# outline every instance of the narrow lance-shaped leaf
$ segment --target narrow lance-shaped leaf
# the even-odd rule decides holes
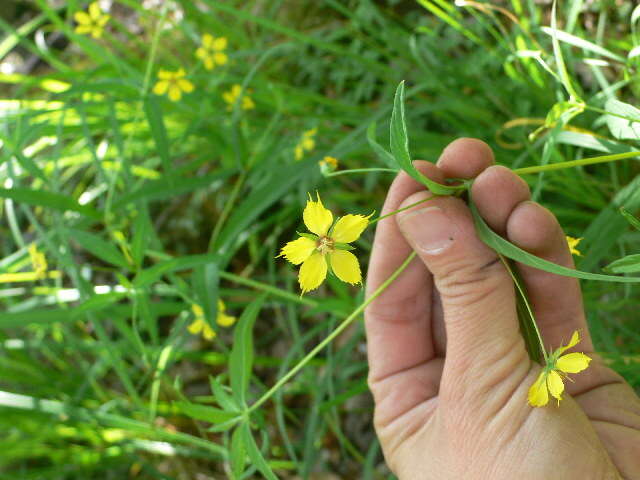
[[[433,181],[425,176],[414,167],[410,155],[404,108],[404,81],[398,85],[395,95],[390,127],[390,145],[391,153],[395,159],[397,164],[413,178],[417,181],[424,185],[433,193],[437,195],[451,195],[464,189],[464,186],[451,186],[443,185]]]
[[[570,277],[589,280],[597,280],[610,282],[631,283],[640,283],[640,277],[625,277],[585,272],[576,270],[553,263],[538,257],[527,252],[514,245],[491,230],[482,218],[472,200],[470,198],[470,207],[478,235],[483,242],[500,254],[511,259],[529,266],[540,269],[547,272]]]
[[[278,480],[260,451],[253,437],[248,423],[244,423],[239,427],[242,432],[243,442],[249,457],[253,464],[260,472],[263,476],[269,480]]]
[[[242,406],[246,405],[246,395],[251,374],[253,359],[253,326],[264,301],[267,296],[263,294],[246,307],[239,319],[235,328],[233,345],[229,360],[229,371],[233,396],[237,403]]]

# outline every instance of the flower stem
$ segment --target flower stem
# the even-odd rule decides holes
[[[397,214],[401,212],[409,209],[413,207],[426,202],[433,199],[435,197],[429,197],[402,208],[381,216],[369,222],[369,225],[375,224],[377,222],[381,220]]]
[[[360,305],[332,332],[315,347],[277,382],[254,403],[247,409],[246,413],[248,414],[255,410],[263,404],[277,391],[302,369],[305,365],[330,343],[356,319],[364,309],[384,291],[406,268],[416,255],[413,251],[396,271],[395,271]]]
[[[569,168],[588,165],[611,162],[626,159],[640,156],[640,151],[639,151],[621,153],[588,158],[569,161],[552,164],[514,169],[513,172],[519,175],[523,175],[536,173],[555,170],[559,170]]]
[[[259,282],[237,275],[224,271],[219,272],[220,277],[235,283],[250,287],[296,303],[308,306],[313,308],[318,306],[318,302],[307,298],[301,297],[292,293],[264,283]]]

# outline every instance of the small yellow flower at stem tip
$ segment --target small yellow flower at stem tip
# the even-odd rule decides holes
[[[313,234],[302,234],[298,239],[291,241],[284,245],[278,257],[282,257],[295,265],[301,264],[298,279],[303,294],[317,288],[325,279],[330,266],[332,272],[341,280],[354,285],[361,283],[362,277],[357,257],[347,250],[352,248],[349,244],[357,240],[369,224],[369,216],[349,214],[339,218],[335,223],[332,212],[325,208],[318,193],[315,202],[310,195],[303,213],[303,220],[307,229]]]
[[[224,51],[227,46],[227,39],[224,37],[220,37],[216,38],[209,34],[204,34],[202,37],[202,45],[198,48],[197,48],[195,53],[196,57],[203,61],[204,65],[207,70],[212,70],[217,66],[225,65],[228,61],[228,57]]]
[[[330,156],[326,156],[318,162],[321,172],[324,174],[330,173],[338,169],[338,159],[334,157]]]
[[[206,320],[203,308],[197,304],[192,304],[191,310],[194,316],[194,320],[187,328],[189,332],[195,335],[201,333],[205,340],[211,340],[217,336],[215,331]],[[223,301],[219,299],[217,303],[217,313],[216,322],[219,326],[226,327],[232,326],[236,322],[236,317],[226,314],[226,307]]]
[[[237,102],[240,97],[242,93],[242,87],[238,84],[234,84],[228,91],[224,92],[222,96],[223,100],[227,103],[227,111],[232,111],[236,102]],[[243,110],[250,110],[255,108],[255,104],[252,99],[248,95],[252,92],[248,88],[243,96],[242,94],[240,105]]]
[[[183,93],[189,93],[194,90],[194,86],[190,81],[185,78],[186,73],[182,67],[176,71],[171,71],[160,69],[158,73],[158,80],[153,89],[153,93],[157,95],[163,95],[166,93],[171,101],[178,102],[181,98]]]
[[[568,374],[578,373],[588,368],[591,358],[583,353],[576,352],[562,355],[564,351],[575,346],[580,341],[579,332],[575,330],[568,344],[557,349],[548,357],[547,362],[534,383],[530,388],[528,394],[528,401],[531,406],[536,407],[542,407],[548,403],[549,395],[553,396],[557,401],[559,405],[564,389],[563,377],[568,379]]]
[[[579,243],[581,242],[582,238],[575,238],[567,235],[566,238],[567,243],[571,254],[573,255],[580,256],[582,255],[580,251],[576,248]]]
[[[88,12],[80,11],[74,13],[74,18],[78,25],[76,27],[74,31],[79,34],[83,35],[88,34],[97,39],[101,37],[104,29],[104,27],[111,17],[101,10],[98,2],[94,2],[89,5]]]

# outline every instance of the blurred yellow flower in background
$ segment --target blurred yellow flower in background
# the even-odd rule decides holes
[[[582,239],[583,238],[575,238],[567,235],[566,238],[569,249],[571,254],[573,255],[580,256],[582,255],[580,251],[576,248]]]
[[[313,128],[304,132],[299,142],[294,149],[294,155],[296,160],[298,161],[302,159],[305,152],[313,150],[315,147],[315,138],[314,138],[317,133],[317,128]]]
[[[97,39],[101,37],[104,29],[104,27],[111,17],[101,10],[98,2],[94,2],[89,5],[88,12],[81,11],[75,12],[74,17],[75,21],[79,24],[75,27],[75,32],[79,34],[88,34]]]
[[[240,97],[242,93],[242,87],[238,84],[234,84],[230,89],[222,94],[223,99],[227,104],[227,110],[232,111],[236,102]],[[255,108],[255,104],[251,98],[247,95],[252,92],[247,90],[241,99],[241,108],[244,110],[249,110]]]
[[[317,193],[317,200],[313,201],[310,195],[303,213],[303,219],[306,226],[312,234],[301,234],[298,239],[287,243],[282,249],[278,257],[283,256],[287,260],[295,265],[302,264],[299,273],[298,279],[303,294],[317,288],[325,279],[329,268],[341,280],[347,283],[354,284],[360,283],[362,278],[359,263],[357,257],[347,250],[354,249],[349,244],[357,240],[368,225],[370,216],[357,215],[349,214],[339,218],[334,225],[332,212],[324,207]]]
[[[158,81],[153,88],[153,93],[157,95],[163,95],[167,93],[170,100],[175,102],[180,100],[183,92],[188,94],[194,90],[194,86],[190,81],[185,78],[186,72],[181,67],[178,71],[169,71],[161,69],[158,73]]]
[[[33,271],[23,272],[18,272],[0,273],[0,283],[29,282],[34,282],[46,278],[55,279],[61,277],[61,272],[57,270],[52,271],[48,270],[48,263],[43,252],[38,249],[36,244],[32,243],[28,248],[29,257]]]
[[[193,303],[191,309],[194,316],[194,320],[187,328],[189,332],[195,335],[201,333],[205,340],[211,340],[216,337],[216,331],[207,323],[202,306]],[[216,322],[219,326],[226,327],[232,326],[236,322],[236,317],[226,314],[226,307],[223,301],[219,299],[217,303],[217,315]]]
[[[326,156],[318,162],[321,172],[325,175],[334,171],[338,169],[338,159],[334,157],[330,156]]]
[[[560,356],[563,352],[574,346],[580,341],[579,332],[575,330],[568,344],[559,348],[552,353],[548,359],[546,365],[541,372],[534,384],[529,388],[528,399],[530,405],[536,407],[540,407],[548,404],[549,394],[556,398],[559,404],[564,389],[564,385],[562,377],[568,378],[566,374],[571,373],[577,373],[586,369],[592,359],[583,353],[571,353]]]
[[[217,65],[222,66],[228,62],[228,58],[224,51],[227,46],[227,39],[224,37],[220,37],[216,38],[209,34],[204,34],[202,37],[202,45],[198,48],[197,48],[195,53],[196,57],[203,61],[204,65],[207,70],[213,70]]]

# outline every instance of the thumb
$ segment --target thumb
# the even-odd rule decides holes
[[[476,235],[471,212],[461,199],[452,197],[434,197],[428,202],[399,213],[397,219],[400,230],[434,277],[434,284],[440,294],[447,337],[447,359],[444,374],[451,368],[457,373],[477,373],[507,357],[519,361],[527,358],[522,338],[519,331],[513,282],[508,272],[494,251],[484,244]],[[414,204],[431,196],[429,192],[422,191],[412,195],[405,200],[401,208]]]

